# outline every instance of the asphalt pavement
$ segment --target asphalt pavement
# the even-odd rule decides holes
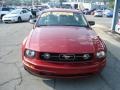
[[[39,77],[32,75],[25,71],[22,64],[21,55],[21,44],[23,40],[28,34],[30,30],[31,30],[33,25],[26,22],[22,23],[18,23],[6,24],[0,23],[0,90],[119,90],[120,86],[120,77],[119,79],[120,73],[120,62],[119,58],[120,44],[119,40],[116,39],[120,37],[117,34],[115,39],[114,34],[109,31],[109,28],[111,23],[106,20],[112,20],[109,18],[95,18],[91,16],[87,16],[88,19],[90,20],[94,20],[96,21],[96,25],[92,27],[100,37],[104,40],[106,44],[108,49],[107,58],[107,64],[103,71],[100,74],[84,78],[76,79],[47,79]]]
[[[2,23],[2,20],[0,18],[0,23]]]

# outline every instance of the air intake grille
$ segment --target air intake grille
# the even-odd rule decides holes
[[[41,60],[50,61],[63,62],[79,62],[83,61],[81,62],[88,61],[89,61],[93,59],[93,54],[91,53],[77,54],[73,54],[59,53],[48,53],[44,52],[46,53],[41,52],[40,54],[40,58]]]

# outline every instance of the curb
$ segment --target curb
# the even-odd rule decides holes
[[[2,20],[0,18],[0,23],[2,23]]]
[[[120,34],[116,33],[118,32],[113,31],[108,27],[107,27],[103,25],[97,24],[92,27],[94,28],[99,28],[108,35],[111,36],[111,37],[119,42],[120,42]]]
[[[119,60],[120,52],[119,54],[120,49],[120,34],[113,32],[111,32],[113,31],[109,29],[111,28],[104,26],[106,25],[95,25],[94,28],[95,31],[105,42],[107,46],[109,52],[110,51],[114,57],[116,57],[119,61],[120,59]]]
[[[103,25],[97,24],[96,24],[92,27],[97,27],[106,29],[108,32],[108,30],[111,31],[109,27]]]

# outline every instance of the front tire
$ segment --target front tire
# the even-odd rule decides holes
[[[18,17],[18,21],[19,23],[23,21],[22,20],[21,17]]]
[[[2,19],[5,14],[2,14],[1,16],[1,20]]]
[[[32,19],[32,18],[31,14],[28,20],[28,21]]]
[[[8,24],[8,22],[3,22],[6,24]]]

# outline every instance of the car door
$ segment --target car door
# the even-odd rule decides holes
[[[21,16],[22,20],[27,20],[28,15],[27,17],[27,11],[26,10],[22,10],[21,12]]]
[[[32,17],[32,13],[28,10],[26,10],[26,20],[29,20],[30,18],[31,15]]]

